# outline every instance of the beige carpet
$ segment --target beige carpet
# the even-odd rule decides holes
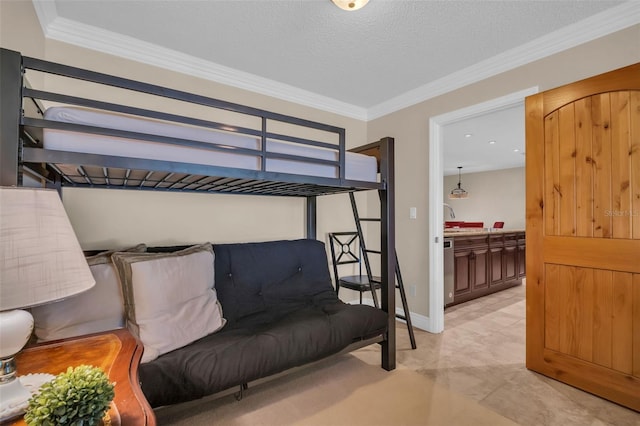
[[[406,327],[400,323],[396,324],[398,370],[386,372],[379,367],[380,351],[377,345],[368,346],[352,353],[324,361],[287,374],[262,385],[252,386],[244,400],[236,402],[232,396],[192,402],[158,410],[157,417],[160,425],[320,425],[324,426],[355,425],[424,425],[428,426],[507,425],[510,420],[524,426],[640,426],[640,414],[605,400],[537,374],[525,368],[525,286],[519,286],[450,308],[445,311],[445,331],[437,335],[415,329],[418,350],[411,350]]]
[[[352,355],[347,354],[328,359],[250,388],[241,401],[236,401],[232,395],[214,399],[210,398],[160,409],[156,413],[159,425],[308,425],[471,425],[514,425],[515,423],[481,406],[475,401],[453,393],[424,376],[401,366],[392,372],[385,371],[377,365],[372,365]]]

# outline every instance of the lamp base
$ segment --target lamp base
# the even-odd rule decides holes
[[[55,378],[54,375],[43,373],[38,373],[34,374],[29,374],[22,376],[8,384],[4,385],[0,385],[0,423],[3,423],[18,416],[24,414],[27,408],[30,397],[38,392],[40,387],[45,383]]]
[[[8,383],[0,385],[0,422],[4,421],[23,413],[28,405],[28,401],[31,396],[31,392],[24,387],[19,379],[16,379]]]
[[[10,311],[0,312],[0,420],[5,419],[5,412],[9,415],[21,407],[24,411],[24,404],[31,397],[31,393],[23,387],[20,381],[16,376],[16,370],[14,356],[19,353],[30,338],[34,323],[32,315],[28,312],[23,310],[14,310]]]

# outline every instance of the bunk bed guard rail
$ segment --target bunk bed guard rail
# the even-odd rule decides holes
[[[1,49],[2,83],[2,152],[12,158],[2,158],[2,175],[25,172],[45,180],[49,185],[76,186],[98,186],[114,188],[193,191],[290,196],[312,196],[357,190],[382,189],[387,185],[383,178],[379,181],[348,179],[346,163],[345,132],[343,128],[142,82],[38,59],[21,56],[18,52]],[[158,143],[167,146],[230,154],[253,160],[255,167],[245,168],[214,164],[136,157],[58,149],[48,149],[42,145],[43,129],[109,138]],[[219,134],[227,138],[221,143],[185,137],[167,136],[160,131],[148,132],[91,123],[57,121],[43,117],[45,106],[64,105],[119,116],[138,118],[150,122]],[[180,110],[205,107],[205,117],[214,116],[221,111],[257,121],[256,126],[244,126],[176,113],[159,111],[132,105],[67,94],[66,88],[88,83],[94,94],[104,93],[105,88],[124,90],[121,99],[131,99],[137,96],[150,96],[180,103]],[[268,167],[269,163],[286,162],[300,164],[302,170],[322,166],[332,171],[329,175],[311,175]],[[65,93],[35,89],[30,84],[53,76],[66,79]],[[230,137],[245,138],[245,146],[228,143]],[[272,123],[279,123],[288,133],[270,130]],[[24,168],[14,172],[11,165],[21,164]],[[322,138],[309,138],[305,134],[321,134]],[[246,140],[255,141],[255,146],[246,146]],[[270,149],[276,144],[287,149]],[[19,127],[21,135],[14,134]],[[36,77],[28,78],[32,72]]]

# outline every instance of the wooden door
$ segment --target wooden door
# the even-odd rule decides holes
[[[527,224],[526,228],[527,318],[527,367],[541,373],[634,409],[640,411],[640,63],[628,67],[532,96],[526,99],[526,150]]]

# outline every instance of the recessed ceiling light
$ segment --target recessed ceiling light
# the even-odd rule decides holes
[[[465,138],[469,138],[473,136],[472,135],[471,133],[468,133],[464,135]]]
[[[496,141],[494,140],[490,140],[488,143],[492,145],[496,143]]]
[[[519,152],[520,150],[516,148],[516,149],[513,150],[513,152]]]

